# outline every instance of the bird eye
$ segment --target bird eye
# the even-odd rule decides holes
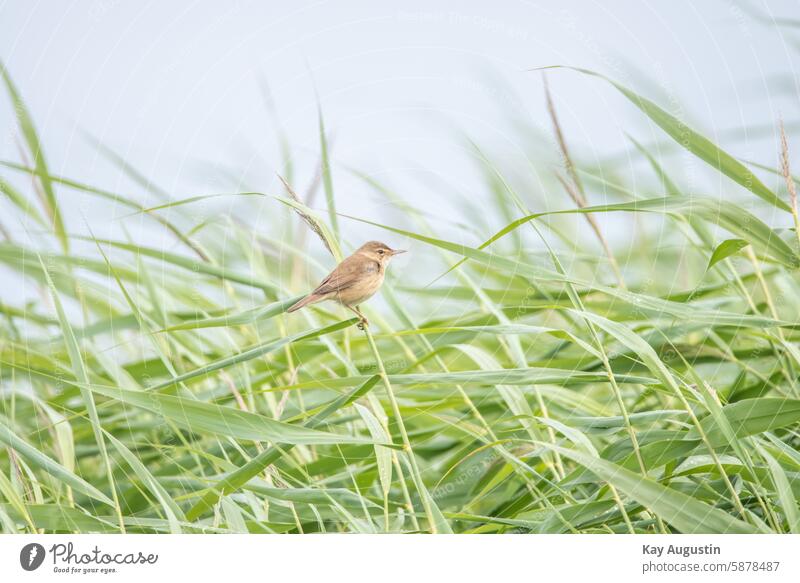
[[[382,255],[384,254],[384,250],[380,249],[379,251],[378,249],[378,253]]]

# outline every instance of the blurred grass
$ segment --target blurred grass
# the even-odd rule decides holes
[[[40,296],[21,306],[0,295],[0,525],[5,532],[774,532],[800,531],[799,241],[792,228],[795,201],[756,178],[755,170],[632,89],[608,80],[667,136],[729,180],[724,201],[684,191],[668,165],[631,137],[632,153],[647,171],[636,182],[656,186],[648,193],[617,180],[613,161],[591,169],[569,154],[551,104],[561,149],[570,163],[547,202],[558,211],[535,212],[534,186],[506,176],[503,167],[471,141],[491,202],[446,228],[367,172],[354,172],[401,213],[391,222],[337,214],[328,137],[319,113],[321,163],[311,192],[321,183],[328,209],[319,213],[290,186],[296,178],[288,137],[278,132],[289,199],[277,193],[237,192],[236,205],[272,204],[275,224],[291,224],[285,239],[232,219],[185,229],[181,210],[214,194],[174,200],[104,145],[102,153],[146,193],[159,193],[156,206],[93,186],[81,178],[50,175],[32,119],[5,68],[0,69],[28,151],[21,161],[1,161],[0,190],[14,218],[31,237],[0,241],[0,265]],[[415,242],[442,274],[430,286],[414,285],[391,270],[382,294],[387,302],[366,307],[374,327],[362,334],[334,307],[322,305],[290,316],[284,312],[335,260],[305,247],[338,256],[354,248],[342,235],[353,219]],[[178,240],[174,250],[72,232],[64,226],[57,187],[115,203],[135,212],[120,221],[151,219]],[[628,248],[616,248],[598,218],[610,212],[629,222],[657,216],[658,233],[631,229]],[[466,241],[478,232],[483,243],[474,247],[452,241],[452,228],[463,230]],[[15,174],[33,179],[29,193],[11,185]],[[766,168],[791,179],[787,153],[783,168]],[[594,217],[590,223],[569,220],[576,215]]]

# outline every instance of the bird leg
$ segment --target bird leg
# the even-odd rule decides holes
[[[359,329],[364,330],[366,326],[370,325],[367,319],[357,306],[347,306],[347,308],[354,312],[360,319],[357,325]]]

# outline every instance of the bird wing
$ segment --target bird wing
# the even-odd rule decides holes
[[[352,256],[342,261],[319,285],[312,293],[314,295],[325,295],[340,292],[351,287],[360,281],[365,274],[379,271],[380,267],[377,262],[371,261],[366,262]]]

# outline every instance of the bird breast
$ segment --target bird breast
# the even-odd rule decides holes
[[[384,279],[384,271],[376,264],[374,269],[370,269],[371,266],[365,268],[363,273],[353,285],[340,291],[337,298],[340,303],[349,306],[356,306],[370,298],[378,291],[382,284]]]

